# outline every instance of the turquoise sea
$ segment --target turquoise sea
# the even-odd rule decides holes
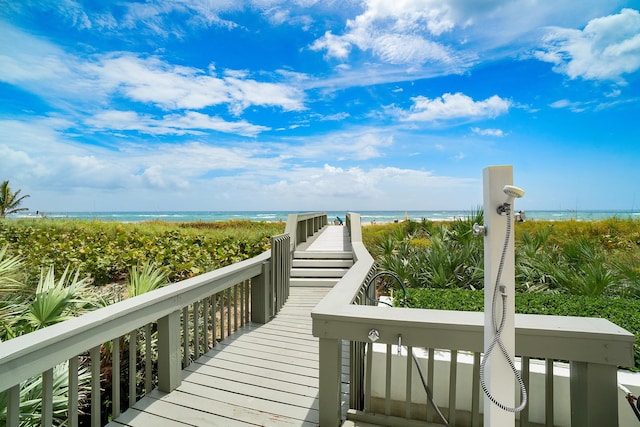
[[[14,215],[13,218],[27,217],[57,219],[79,219],[126,222],[140,222],[158,220],[174,222],[245,220],[274,222],[287,220],[288,214],[295,212],[283,211],[178,211],[155,212],[37,212],[30,212],[23,215]],[[403,211],[359,211],[363,224],[393,222],[397,220],[401,221],[407,218],[416,221],[424,219],[436,221],[444,221],[471,216],[472,211],[456,210],[445,210]],[[535,210],[525,212],[526,220],[551,220],[555,221],[570,220],[584,221],[605,219],[614,217],[623,219],[634,218],[640,219],[640,212],[618,211],[578,211],[572,210],[560,211]],[[327,211],[329,218],[339,217],[344,219],[345,211]]]

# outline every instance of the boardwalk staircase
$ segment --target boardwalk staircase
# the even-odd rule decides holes
[[[353,265],[353,257],[348,234],[344,226],[326,226],[321,233],[316,234],[308,241],[298,246],[294,254],[290,277],[290,287],[333,287]]]
[[[290,286],[295,287],[333,287],[348,270],[353,264],[352,255],[350,252],[322,251],[309,251],[297,250],[294,254],[291,272]]]

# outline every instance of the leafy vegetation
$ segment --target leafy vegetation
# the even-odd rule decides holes
[[[589,222],[567,221],[558,222],[536,221],[517,223],[515,228],[516,292],[516,312],[523,313],[606,318],[636,335],[636,368],[640,369],[640,221],[612,218],[606,220]],[[363,227],[363,240],[377,261],[380,270],[390,270],[399,275],[409,290],[408,305],[414,307],[481,312],[484,308],[483,284],[484,274],[482,239],[472,237],[473,223],[482,223],[482,212],[475,212],[466,217],[451,222],[433,223],[425,220],[420,223],[410,222]]]
[[[592,296],[609,296],[640,297],[640,221],[613,218],[608,220],[588,222],[568,221],[556,222],[534,221],[515,224],[516,289],[522,292],[545,292]],[[473,223],[482,223],[482,212],[478,211],[450,222],[407,222],[363,227],[363,239],[381,269],[396,272],[410,288],[436,288],[483,289],[484,266],[483,261],[483,241],[472,234]]]
[[[42,267],[54,266],[55,270],[62,271],[69,266],[79,271],[81,275],[89,276],[96,286],[116,282],[121,283],[125,281],[132,266],[152,263],[162,270],[169,282],[179,281],[260,254],[269,247],[269,236],[281,233],[284,229],[284,223],[253,223],[249,221],[231,221],[223,223],[197,223],[175,224],[160,222],[137,224],[112,223],[92,221],[30,220],[0,221],[0,245],[9,244],[13,255],[23,258],[29,277],[37,277]]]
[[[615,298],[599,296],[571,295],[536,293],[517,293],[515,299],[515,313],[586,317],[599,317],[607,319],[634,334],[637,339],[634,346],[635,354],[635,368],[640,370],[640,300],[633,298]],[[484,310],[484,292],[461,289],[408,289],[406,301],[394,301],[398,304],[403,303],[409,307],[441,310],[474,311],[479,312]]]

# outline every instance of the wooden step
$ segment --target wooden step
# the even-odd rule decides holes
[[[349,268],[353,265],[353,261],[350,259],[294,259],[292,265],[293,268]]]
[[[314,278],[315,277],[340,278],[343,277],[345,273],[350,269],[348,268],[293,268],[291,271],[291,278],[298,277]]]
[[[353,259],[353,255],[352,252],[346,251],[294,251],[294,259]]]
[[[290,287],[321,287],[319,288],[333,287],[340,280],[337,278],[315,278],[295,277],[290,278]]]

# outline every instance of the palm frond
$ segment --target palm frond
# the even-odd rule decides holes
[[[129,297],[134,297],[162,287],[167,283],[166,277],[163,271],[152,263],[146,262],[141,265],[131,267],[127,283],[127,290]]]

